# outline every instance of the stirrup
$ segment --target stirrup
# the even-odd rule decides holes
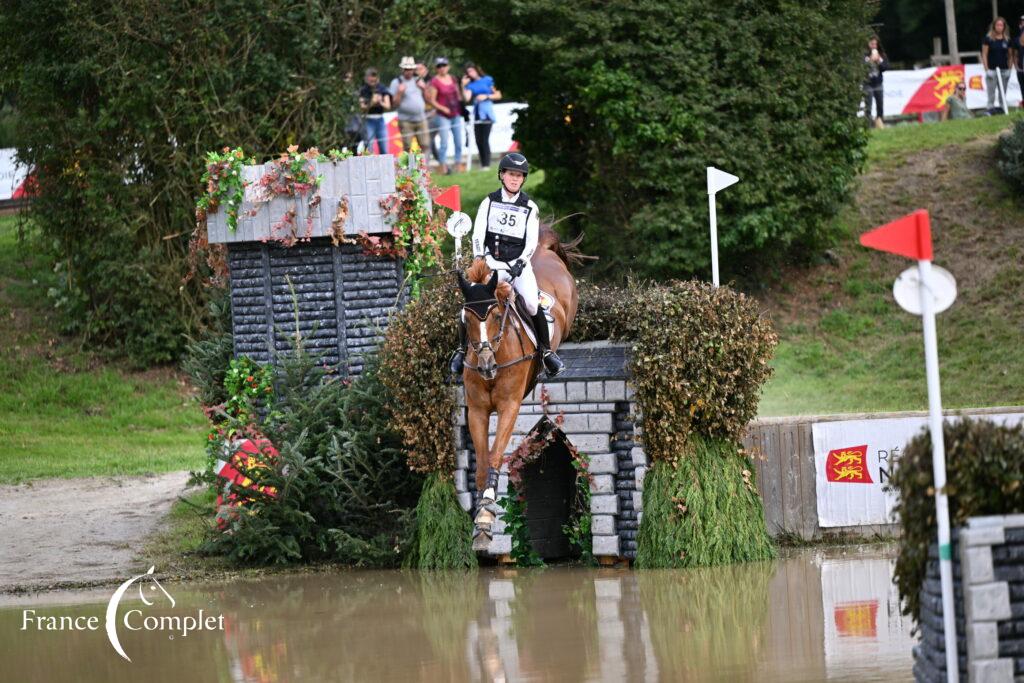
[[[554,351],[546,350],[542,356],[542,361],[545,369],[549,377],[555,377],[561,374],[565,370],[565,365]]]
[[[464,370],[464,366],[465,350],[460,348],[454,350],[449,358],[449,372],[452,380],[457,380]]]

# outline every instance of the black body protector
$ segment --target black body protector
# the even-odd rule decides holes
[[[529,205],[530,198],[522,189],[514,202],[508,203],[503,201],[502,190],[500,189],[488,195],[489,203],[487,222],[487,229],[484,242],[488,250],[495,259],[511,263],[520,257],[525,247],[525,239],[527,223],[532,210]]]

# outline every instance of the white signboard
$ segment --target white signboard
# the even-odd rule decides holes
[[[823,527],[838,527],[895,523],[891,513],[896,502],[896,496],[883,490],[906,444],[927,427],[927,416],[915,417],[840,421],[813,423],[812,428],[816,473],[816,490],[819,525]],[[1023,423],[1024,413],[976,416],[1009,426]],[[948,420],[962,419],[949,416]]]
[[[894,70],[883,72],[883,93],[884,111],[886,116],[938,110],[944,106],[947,97],[951,94],[957,82],[967,83],[966,104],[970,109],[982,109],[987,107],[987,85],[982,67],[979,63],[953,66],[935,67],[913,70]],[[1010,107],[1019,106],[1022,98],[1020,87],[1015,73],[1011,73],[1006,92],[1006,98]],[[996,102],[998,107],[999,97],[996,93]]]
[[[16,150],[13,148],[0,149],[0,201],[4,201],[12,199],[13,194],[22,184],[25,180],[27,173],[26,167],[16,163]]]

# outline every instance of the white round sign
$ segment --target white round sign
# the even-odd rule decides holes
[[[458,239],[469,233],[472,229],[472,221],[466,213],[462,212],[453,212],[447,221],[446,228],[449,234]]]
[[[905,310],[916,315],[922,315],[920,292],[920,272],[918,267],[912,267],[900,274],[893,286],[893,294],[898,304]],[[940,267],[931,265],[930,286],[935,313],[941,313],[950,307],[956,299],[957,292],[955,278],[946,270]]]

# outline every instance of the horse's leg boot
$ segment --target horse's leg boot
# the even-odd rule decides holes
[[[474,551],[487,550],[493,536],[492,531],[493,523],[497,517],[496,492],[498,481],[498,470],[494,468],[489,468],[485,489],[481,496],[474,521],[475,527],[473,545]]]

